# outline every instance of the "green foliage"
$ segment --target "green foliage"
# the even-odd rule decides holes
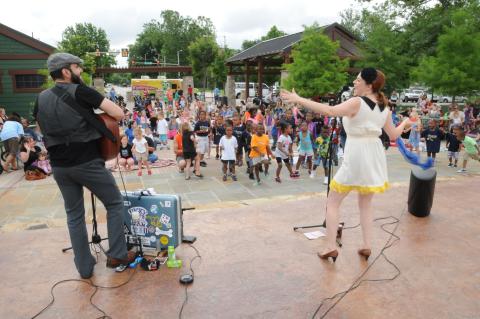
[[[154,20],[144,24],[142,32],[138,34],[135,44],[130,46],[129,59],[142,63],[145,59],[150,62],[158,60],[176,64],[178,56],[181,65],[190,64],[189,56],[186,51],[189,45],[197,39],[203,37],[215,37],[215,29],[210,19],[202,16],[195,18],[181,16],[178,12],[171,10],[163,10],[160,15],[160,21]]]
[[[49,74],[48,69],[39,69],[37,73],[46,77],[46,82],[42,85],[42,89],[47,89],[53,87],[55,83],[52,79]],[[92,79],[90,74],[85,72],[82,72],[81,77],[84,83],[88,86],[90,86],[92,83]]]
[[[267,33],[267,34],[263,36],[259,39],[251,40],[244,40],[242,43],[242,50],[245,50],[263,41],[264,41],[282,36],[286,35],[287,34],[283,31],[279,30],[274,24]]]
[[[188,50],[189,58],[191,62],[194,75],[199,76],[203,76],[203,87],[206,88],[207,84],[208,69],[213,63],[217,57],[219,53],[219,48],[213,37],[201,37],[194,42],[189,45]]]
[[[228,71],[227,67],[225,64],[227,59],[237,53],[236,50],[232,49],[225,47],[227,48],[220,48],[217,56],[210,68],[212,79],[215,86],[224,87],[224,83],[226,79]]]
[[[363,59],[357,62],[356,67],[374,67],[383,71],[387,78],[386,85],[387,92],[391,92],[392,90],[407,87],[409,82],[410,63],[411,57],[405,55],[401,40],[399,41],[402,35],[398,30],[397,24],[381,13],[373,13],[363,10],[358,30],[364,40],[359,43]]]
[[[126,84],[128,85],[131,83],[132,75],[128,73],[116,73],[109,75],[109,76],[106,80],[106,82],[111,83],[118,85],[122,85]]]
[[[86,72],[91,74],[94,73],[96,67],[102,67],[114,65],[115,61],[114,57],[107,55],[102,55],[98,57],[94,55],[88,55],[98,50],[101,52],[108,52],[110,49],[110,44],[105,31],[101,28],[96,27],[90,23],[78,23],[74,26],[70,26],[66,28],[62,35],[62,39],[58,44],[58,50],[62,52],[67,52],[80,57],[85,61],[84,67]]]
[[[344,85],[347,78],[347,74],[348,60],[341,60],[336,53],[339,46],[338,42],[332,42],[323,32],[316,23],[310,27],[306,27],[300,42],[294,46],[292,53],[293,63],[285,65],[286,69],[290,72],[286,80],[282,85],[287,89],[295,88],[298,94],[308,97],[320,96],[330,92],[336,92]]]
[[[438,43],[434,56],[426,56],[421,60],[420,64],[415,70],[414,74],[417,79],[445,94],[456,96],[464,94],[469,95],[480,87],[480,14],[479,16],[480,9],[478,3],[464,8],[455,10],[452,16],[451,25],[444,28],[444,33],[439,36]]]

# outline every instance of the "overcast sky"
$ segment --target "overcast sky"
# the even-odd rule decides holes
[[[273,24],[289,34],[303,30],[302,25],[309,25],[316,21],[321,25],[340,21],[340,12],[355,4],[354,0],[319,1],[305,0],[280,0],[268,1],[250,0],[232,1],[226,0],[220,1],[200,0],[166,1],[157,0],[123,1],[104,0],[64,1],[50,0],[46,1],[30,0],[16,1],[2,1],[0,13],[0,22],[10,27],[40,40],[54,46],[61,40],[62,33],[66,27],[77,23],[90,22],[106,31],[112,49],[119,49],[135,42],[136,37],[142,30],[143,24],[153,19],[159,20],[160,12],[167,9],[178,11],[182,16],[190,16],[195,18],[201,15],[210,18],[216,28],[217,42],[222,46],[225,40],[228,47],[239,49],[243,40],[259,38],[267,32]]]

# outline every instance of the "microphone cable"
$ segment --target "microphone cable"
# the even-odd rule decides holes
[[[393,221],[384,223],[380,226],[382,230],[390,235],[380,252],[368,266],[352,283],[349,288],[334,295],[333,296],[322,299],[319,305],[316,309],[311,318],[315,319],[327,300],[335,300],[335,302],[322,313],[319,318],[325,318],[330,311],[348,294],[360,286],[365,282],[383,282],[395,280],[401,273],[400,268],[386,256],[385,251],[391,247],[400,240],[400,237],[395,234],[400,224],[400,219],[406,211],[406,205],[398,218],[394,216],[380,217],[373,220],[375,221],[393,219]],[[362,279],[377,261],[380,257],[381,255],[389,264],[393,266],[396,271],[396,274],[389,278],[371,279]],[[394,229],[391,232],[384,227],[390,225],[395,225]],[[345,227],[342,229],[351,229],[359,227],[360,223],[354,226]]]

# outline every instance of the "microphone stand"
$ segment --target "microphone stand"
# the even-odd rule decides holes
[[[101,238],[101,237],[98,233],[96,215],[96,203],[94,194],[91,191],[92,215],[93,213],[92,222],[92,235],[91,240],[88,244],[94,244],[98,245],[104,254],[106,255],[106,251],[105,250],[101,244],[101,241],[109,239],[107,238]],[[71,249],[72,249],[72,247],[62,248],[62,252],[65,252]]]
[[[327,194],[327,198],[330,191],[330,182],[332,178],[333,146],[333,138],[334,132],[337,126],[337,122],[336,120],[332,126],[332,130],[330,136],[327,154],[328,164],[328,173]],[[297,226],[292,227],[295,232],[300,229],[316,228],[321,227],[326,228],[326,220],[325,218],[322,224],[313,225]],[[344,222],[340,222],[337,229],[337,234],[336,241],[340,248],[342,246],[342,234]]]

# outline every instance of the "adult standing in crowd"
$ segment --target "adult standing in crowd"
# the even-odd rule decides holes
[[[0,139],[3,141],[6,153],[8,154],[5,160],[5,162],[2,166],[4,171],[7,172],[9,171],[9,166],[14,170],[18,170],[17,165],[16,158],[19,148],[19,143],[20,139],[24,134],[23,126],[21,124],[21,120],[19,114],[12,114],[4,123],[3,128],[0,134]]]
[[[123,228],[123,200],[120,192],[112,175],[105,167],[105,163],[100,154],[97,143],[101,135],[74,109],[59,98],[55,91],[70,95],[80,107],[84,108],[93,114],[93,109],[100,109],[118,121],[123,120],[123,112],[121,108],[95,90],[84,85],[80,77],[82,70],[82,60],[76,56],[66,53],[55,53],[48,58],[47,65],[50,75],[55,82],[54,88],[45,90],[40,93],[35,106],[34,115],[39,125],[44,137],[46,147],[49,153],[54,177],[63,196],[69,232],[74,254],[74,261],[81,278],[91,278],[96,261],[91,253],[85,219],[85,213],[83,193],[83,187],[88,188],[105,206],[107,213],[107,223],[109,246],[107,253],[107,267],[115,267],[133,261],[135,254],[127,254],[127,250]]]

